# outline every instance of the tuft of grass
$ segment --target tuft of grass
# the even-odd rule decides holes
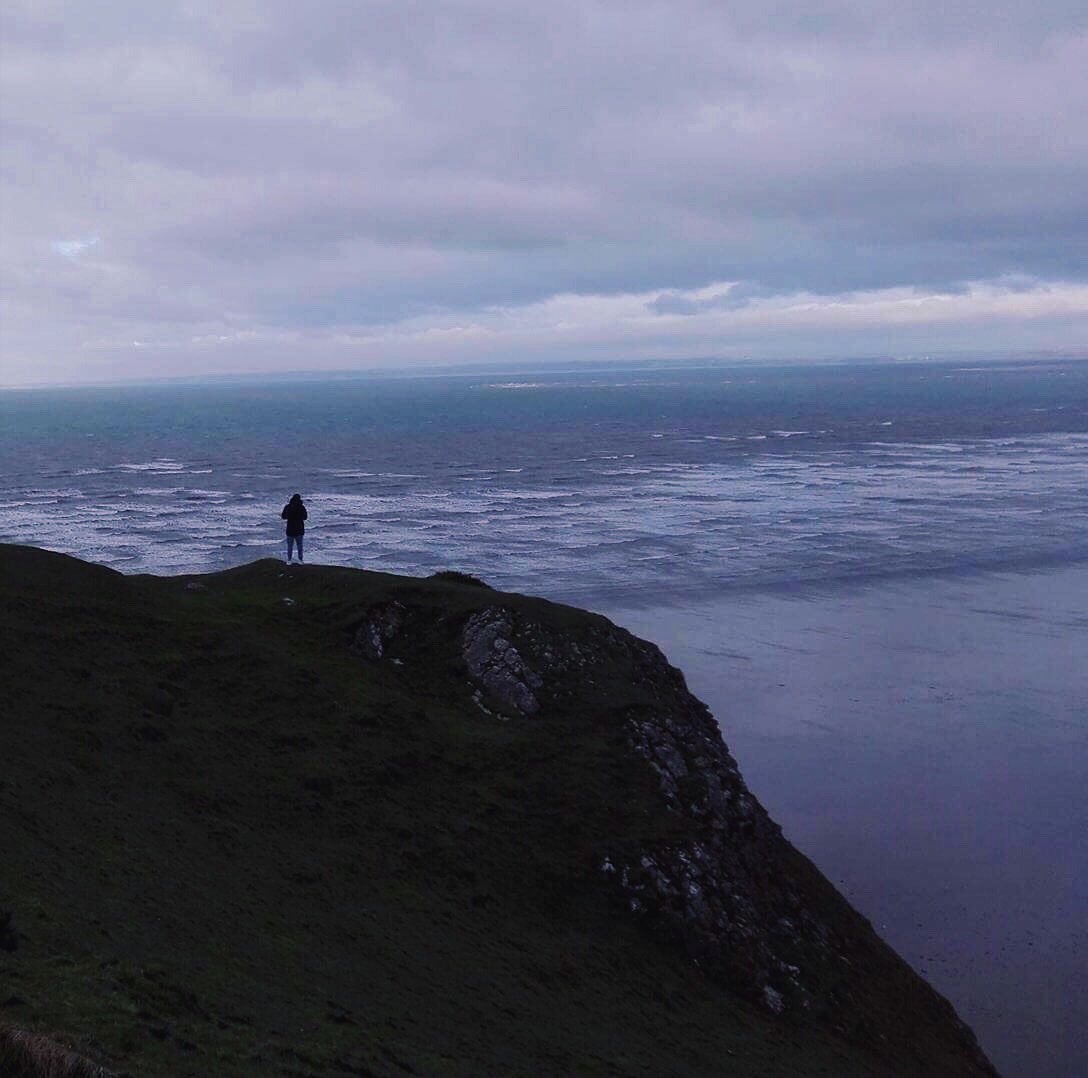
[[[111,1072],[72,1050],[55,1037],[0,1024],[0,1073],[7,1078],[114,1078]]]
[[[477,577],[464,572],[453,570],[443,570],[430,575],[428,579],[432,580],[463,584],[465,585],[490,589],[490,585]]]

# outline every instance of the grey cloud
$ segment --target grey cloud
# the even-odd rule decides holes
[[[703,308],[681,293],[715,281],[749,282],[722,296],[717,309],[792,290],[817,293],[903,286],[952,291],[966,281],[1020,274],[1032,280],[1088,279],[1088,12],[1081,3],[959,5],[832,2],[809,5],[704,2],[504,4],[328,0],[225,4],[201,14],[190,5],[105,2],[10,5],[3,17],[6,51],[0,106],[9,153],[0,204],[6,247],[4,274],[19,315],[5,334],[21,356],[79,339],[132,338],[146,325],[175,326],[179,340],[193,326],[337,327],[446,311],[526,304],[560,293],[657,293],[651,312],[697,314]],[[97,250],[61,267],[49,244],[100,235]]]
[[[476,252],[511,252],[529,259],[536,250],[563,246],[576,235],[602,236],[602,224],[579,192],[562,188],[496,182],[482,178],[433,174],[423,179],[409,179],[394,187],[371,175],[359,174],[347,181],[318,175],[250,188],[254,200],[234,199],[228,211],[218,206],[156,232],[156,243],[175,249],[184,247],[203,257],[241,264],[304,256],[329,260],[343,257],[342,252],[359,242],[384,249],[384,257],[396,263],[396,248],[425,249],[461,259],[463,269]]]
[[[726,290],[704,299],[692,299],[674,291],[663,293],[648,303],[649,309],[659,314],[693,315],[710,311],[737,310],[750,304],[753,300],[781,294],[772,289],[753,281],[739,281],[734,283]]]

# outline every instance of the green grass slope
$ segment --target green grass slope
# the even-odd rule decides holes
[[[475,705],[454,641],[456,626],[497,594],[461,581],[416,580],[328,567],[289,568],[270,560],[202,578],[130,577],[30,547],[0,546],[0,642],[7,702],[0,716],[0,914],[11,911],[10,950],[0,949],[0,1023],[55,1034],[116,1073],[136,1075],[942,1075],[988,1073],[964,1044],[950,1009],[883,946],[800,854],[796,863],[823,915],[863,939],[872,968],[857,972],[856,1008],[817,1019],[774,1015],[708,979],[681,951],[628,914],[600,874],[600,850],[632,846],[667,826],[649,767],[634,757],[614,713],[640,691],[619,679],[569,687],[570,704],[533,718],[504,721]],[[413,640],[415,662],[371,662],[351,649],[353,632],[365,609],[393,598],[434,609],[433,632]],[[575,637],[603,619],[538,600],[503,595],[502,602]]]

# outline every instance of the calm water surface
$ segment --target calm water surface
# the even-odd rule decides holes
[[[676,607],[607,610],[614,619],[660,644],[715,713],[748,781],[794,843],[809,854],[894,947],[954,1003],[1004,1074],[1056,1078],[1088,1073],[1088,827],[1086,707],[1088,690],[1088,565],[1025,573],[910,579],[788,595],[751,593]]]

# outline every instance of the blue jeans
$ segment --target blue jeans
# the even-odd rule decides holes
[[[291,562],[293,547],[297,544],[298,561],[303,563],[303,536],[287,536],[287,561]]]

